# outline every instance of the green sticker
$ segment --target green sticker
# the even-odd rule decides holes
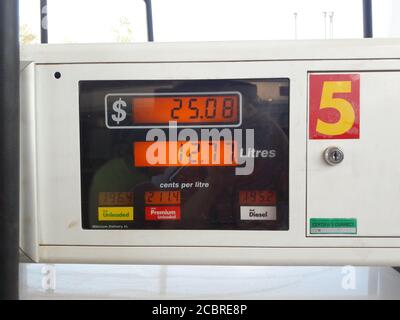
[[[311,218],[310,221],[310,233],[313,234],[357,234],[357,219],[352,218],[348,219],[339,219]]]

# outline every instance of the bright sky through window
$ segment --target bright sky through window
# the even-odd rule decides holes
[[[297,39],[322,39],[331,37],[331,31],[334,38],[362,38],[362,0],[356,0],[207,0],[153,0],[154,33],[156,41],[272,40],[294,39],[297,35]],[[134,42],[147,40],[145,6],[143,0],[48,0],[49,24],[49,41],[53,43],[116,42]],[[400,35],[400,23],[397,23],[393,12],[400,11],[400,0],[374,0],[374,20],[375,36],[384,37]],[[21,28],[28,42],[39,42],[39,0],[20,0]],[[331,29],[330,14],[333,11],[333,29]],[[297,23],[295,16],[297,12]]]

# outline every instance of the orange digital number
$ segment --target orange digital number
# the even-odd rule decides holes
[[[180,195],[180,191],[148,191],[150,192],[145,192],[145,201],[146,205],[159,204],[164,204],[168,205],[173,204],[180,204],[181,200]]]

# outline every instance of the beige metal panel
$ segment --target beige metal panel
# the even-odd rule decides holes
[[[20,116],[21,120],[20,131],[20,245],[22,250],[33,260],[38,260],[38,228],[37,205],[37,192],[36,185],[37,181],[36,170],[37,161],[36,154],[36,135],[35,120],[36,116],[35,99],[35,64],[31,63],[20,73],[20,85],[22,89],[20,96]]]
[[[277,266],[294,265],[300,266],[317,265],[337,266],[350,265],[372,265],[376,266],[381,265],[394,266],[400,263],[400,248],[394,248],[268,248],[191,247],[104,247],[66,246],[62,247],[52,246],[40,246],[40,262],[53,263],[88,263],[155,264],[212,265],[273,265]]]
[[[317,60],[380,59],[397,59],[400,55],[400,40],[396,39],[354,39],[350,40],[326,40],[264,41],[201,42],[188,42],[166,43],[160,42],[124,44],[64,44],[32,45],[22,46],[21,55],[21,61],[34,61],[39,64],[82,63],[118,63],[141,62],[189,62],[202,61],[206,62],[215,61],[244,61],[267,60],[272,61],[295,60]]]
[[[308,144],[307,183],[307,218],[356,218],[358,223],[357,237],[400,237],[400,158],[399,111],[400,72],[381,72],[360,72],[361,95],[360,108],[360,139],[342,140],[309,140]],[[324,150],[331,146],[338,146],[344,153],[344,161],[336,166],[329,166],[322,157]]]
[[[313,264],[398,265],[400,261],[400,235],[397,231],[396,191],[398,170],[396,166],[399,153],[387,139],[381,146],[381,140],[397,134],[397,128],[383,123],[396,124],[396,95],[399,91],[393,81],[400,80],[394,70],[400,70],[400,51],[398,41],[371,41],[295,42],[259,42],[117,45],[88,45],[28,47],[23,49],[22,60],[39,62],[34,77],[30,74],[28,82],[22,84],[22,95],[30,98],[23,102],[29,106],[26,110],[34,109],[31,104],[35,100],[35,112],[30,115],[30,141],[21,152],[21,161],[32,169],[29,173],[32,185],[22,193],[22,201],[33,210],[28,213],[33,224],[24,220],[22,241],[24,249],[29,242],[35,261],[61,262],[224,264],[295,264]],[[238,231],[130,230],[124,231],[82,230],[80,202],[79,99],[78,80],[91,80],[269,78],[290,78],[290,231]],[[329,179],[340,177],[356,181],[360,189],[345,187],[353,193],[344,195],[340,204],[329,200],[312,202],[315,210],[329,206],[355,211],[366,206],[367,210],[360,214],[360,235],[393,235],[398,237],[353,237],[333,238],[307,237],[306,197],[306,149],[308,145],[308,159],[313,174],[308,177],[310,190],[316,193],[309,201],[326,196],[320,184],[326,174],[320,158],[321,149],[335,142],[307,142],[307,77],[309,72],[358,72],[366,75],[366,82],[361,81],[361,135],[360,146],[353,147],[354,141],[340,141],[346,156],[346,163],[358,163],[360,157],[364,159],[360,166],[347,167],[328,175]],[[367,160],[375,146],[379,152],[389,152],[393,157],[377,156],[383,167],[382,173],[374,168],[373,160]],[[380,200],[389,199],[380,206],[363,197],[375,186]],[[382,100],[389,113],[386,119],[378,113]],[[35,98],[30,91],[34,81],[41,84],[36,86]],[[383,221],[386,215],[391,226],[376,225]],[[62,72],[61,80],[53,78],[56,71]],[[380,215],[378,223],[374,212]],[[359,175],[369,175],[370,180]],[[184,64],[178,61],[193,61]],[[359,203],[351,202],[357,198]]]
[[[305,238],[305,179],[306,113],[304,102],[306,101],[304,67],[292,62],[244,62],[240,63],[217,63],[125,64],[41,65],[37,67],[37,81],[43,84],[38,90],[37,126],[38,158],[39,218],[41,222],[40,245],[67,245],[156,246],[160,245],[171,246],[265,246],[269,245],[284,246],[296,245]],[[126,230],[122,232],[117,230],[82,230],[81,221],[79,113],[79,94],[78,84],[79,80],[126,79],[191,79],[280,78],[289,77],[292,85],[290,101],[291,115],[291,133],[290,186],[291,190],[290,205],[294,213],[290,215],[290,230],[266,232],[254,231],[181,230]],[[55,79],[54,74],[58,70],[63,76],[59,79]]]

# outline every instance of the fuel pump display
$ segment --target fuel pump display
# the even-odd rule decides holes
[[[208,124],[217,125],[225,124],[229,126],[239,125],[241,101],[241,94],[237,92],[233,93],[198,93],[192,94],[188,93],[150,94],[135,94],[122,96],[119,94],[111,94],[106,96],[106,115],[107,119],[106,123],[109,128],[120,128],[127,124],[131,127],[139,127],[168,126],[170,121],[176,121],[178,126],[196,126],[203,127]],[[129,118],[123,110],[129,106]],[[108,105],[110,99],[112,104]]]
[[[289,137],[289,79],[258,79],[254,80],[215,80],[155,81],[80,81],[80,132],[82,219],[84,229],[204,229],[251,230],[288,230],[289,177],[288,173]]]
[[[104,44],[76,45],[21,46],[21,155],[20,160],[21,250],[34,261],[44,263],[206,264],[231,265],[400,265],[399,165],[400,153],[398,134],[400,66],[400,42],[347,40],[328,43],[321,41],[278,41]]]

